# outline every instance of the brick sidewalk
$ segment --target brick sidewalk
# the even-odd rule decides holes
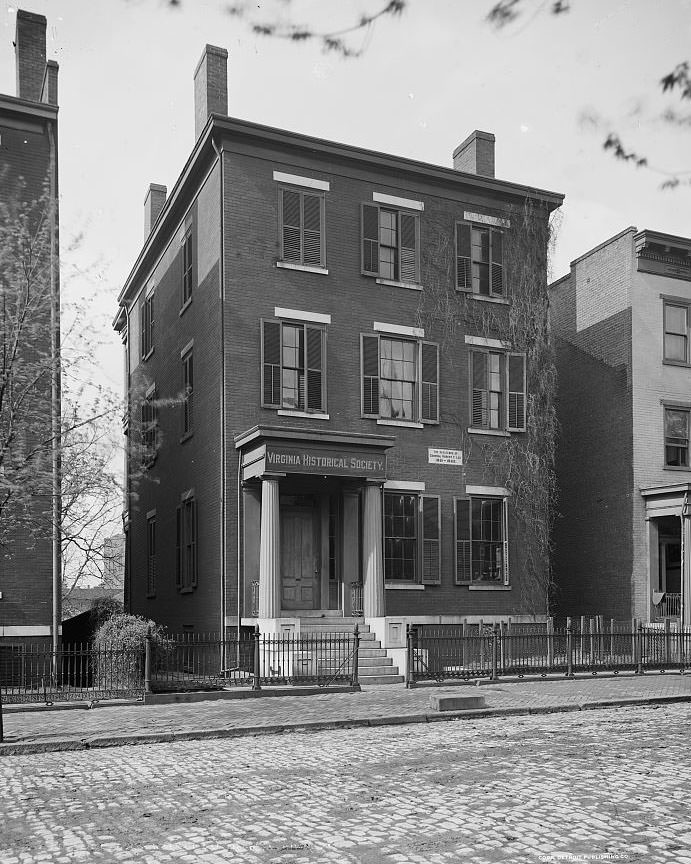
[[[362,692],[326,693],[312,695],[220,700],[158,705],[102,703],[90,710],[82,703],[70,710],[42,709],[26,710],[26,706],[4,706],[4,743],[0,745],[0,755],[96,747],[198,738],[266,734],[292,730],[428,722],[435,720],[587,709],[619,704],[691,701],[691,675],[649,673],[643,676],[625,675],[614,677],[499,682],[476,687],[469,685],[419,687],[411,690],[395,685],[363,688]],[[431,696],[455,696],[464,695],[484,695],[487,708],[479,711],[439,713],[430,708]]]

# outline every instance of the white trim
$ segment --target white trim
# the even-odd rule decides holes
[[[274,307],[274,317],[305,321],[331,325],[331,314],[315,313],[311,312],[280,307]]]
[[[146,519],[148,520],[156,517],[157,513],[156,508],[151,509],[153,510],[149,510],[146,514]]]
[[[276,267],[282,269],[286,269],[319,274],[324,275],[328,275],[329,272],[327,268],[307,265],[296,264],[291,262],[277,261],[276,263]]]
[[[411,210],[424,211],[424,203],[421,201],[399,197],[377,192],[373,192],[372,201],[392,206],[405,208]]]
[[[276,412],[278,416],[297,417],[320,420],[329,420],[330,418],[329,414],[322,413],[306,412],[295,410],[290,410],[280,409]]]
[[[415,327],[410,327],[385,323],[375,321],[373,324],[373,331],[419,338],[424,338],[425,332],[423,328]]]
[[[403,282],[392,280],[378,278],[375,280],[377,284],[387,286],[404,288],[407,289],[421,291],[423,290],[423,286],[418,283]]]
[[[384,490],[393,490],[414,491],[425,492],[425,481],[404,481],[388,480],[384,482]]]
[[[51,636],[51,625],[0,625],[0,637],[20,637],[43,636]],[[59,628],[59,633],[63,633],[61,624]]]
[[[156,386],[155,381],[145,392],[145,398],[148,398],[156,394]]]
[[[511,437],[511,433],[504,430],[475,427],[468,427],[467,432],[471,434],[485,435],[499,437]]]
[[[275,171],[273,171],[273,180],[294,185],[326,191],[330,191],[330,185],[329,181],[317,180],[317,179]]]
[[[511,226],[510,220],[472,212],[464,211],[464,220],[496,227],[510,228]]]
[[[505,297],[499,297],[489,296],[468,292],[463,292],[471,299],[482,302],[486,302],[504,305],[510,305],[510,300]]]
[[[389,426],[394,426],[420,429],[425,428],[423,424],[419,422],[407,421],[391,419],[384,419],[380,418],[376,421],[378,425]]]
[[[489,584],[473,583],[468,585],[469,590],[474,591],[508,591],[512,590],[510,585]]]
[[[507,497],[511,495],[510,491],[505,487],[477,485],[466,485],[465,490],[466,495],[484,496]]]
[[[194,338],[188,342],[180,352],[180,357],[181,359],[193,350],[194,344]]]
[[[511,343],[504,340],[493,339],[484,337],[480,337],[465,335],[465,344],[482,347],[504,349],[511,349]]]
[[[390,582],[385,582],[385,590],[402,590],[423,591],[425,590],[425,586],[421,584],[398,584]]]

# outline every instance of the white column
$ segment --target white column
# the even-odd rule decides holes
[[[260,555],[259,562],[259,619],[276,618],[280,616],[280,527],[279,504],[279,480],[271,478],[262,478]]]
[[[385,614],[384,595],[384,581],[382,547],[382,497],[381,486],[377,484],[366,484],[364,490],[363,531],[363,598],[364,614],[365,618],[380,617]]]

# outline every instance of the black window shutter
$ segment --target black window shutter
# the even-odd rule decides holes
[[[175,572],[176,588],[179,589],[182,587],[182,555],[183,551],[182,546],[182,508],[179,504],[176,509],[176,567]]]
[[[262,404],[271,407],[281,407],[281,323],[273,321],[262,321]]]
[[[470,525],[470,499],[455,499],[455,578],[456,584],[471,582],[471,548]]]
[[[487,353],[478,351],[471,351],[472,385],[471,427],[482,428],[489,426],[488,397],[487,374]]]
[[[306,406],[308,411],[320,412],[325,410],[323,395],[323,343],[324,331],[320,328],[306,326],[306,362],[307,390]]]
[[[440,500],[438,496],[422,496],[421,502],[422,512],[422,584],[441,584],[441,575]]]
[[[190,587],[197,588],[197,539],[198,535],[197,530],[197,503],[195,498],[189,503],[190,511],[190,520],[191,536],[189,540],[191,548],[191,558],[190,565],[191,571],[187,576]]]
[[[400,247],[399,270],[400,280],[404,282],[419,283],[419,218],[414,214],[401,213],[399,217],[400,233]]]
[[[301,263],[301,208],[300,193],[292,190],[282,189],[281,194],[282,257],[285,261]]]
[[[461,223],[456,223],[456,281],[457,289],[464,291],[472,291],[471,245],[471,229],[470,225]]]
[[[321,196],[303,193],[303,264],[316,267],[323,266],[322,243],[322,228],[321,209],[323,200]]]
[[[368,275],[379,276],[379,208],[375,205],[361,204],[362,245],[362,273]]]
[[[507,358],[508,431],[526,431],[526,358],[524,354],[510,353]]]
[[[378,336],[361,335],[361,344],[362,384],[362,412],[364,416],[379,417],[379,340]]]
[[[495,296],[504,296],[504,278],[503,255],[503,236],[500,231],[492,230],[491,235],[491,294]]]
[[[439,422],[439,356],[438,345],[424,341],[421,345],[421,394],[422,398],[421,413],[421,422]]]

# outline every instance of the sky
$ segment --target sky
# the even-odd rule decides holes
[[[119,339],[106,324],[116,315],[116,298],[143,244],[144,196],[150,182],[173,186],[194,144],[193,73],[206,42],[229,49],[229,116],[450,167],[453,149],[475,128],[495,133],[497,178],[565,194],[550,278],[566,274],[571,260],[630,225],[691,237],[691,186],[661,191],[665,171],[691,171],[691,126],[673,126],[660,119],[664,107],[682,107],[677,98],[661,97],[659,80],[691,55],[691,0],[573,0],[570,13],[553,17],[548,0],[524,0],[525,15],[499,32],[486,22],[491,0],[410,0],[402,17],[382,19],[348,43],[363,54],[354,60],[323,53],[319,45],[253,35],[247,21],[286,21],[326,31],[347,26],[384,5],[385,0],[271,0],[248,3],[245,18],[229,15],[227,0],[183,0],[173,9],[163,0],[24,0],[20,7],[48,17],[47,55],[59,63],[59,171],[63,293],[68,297],[88,295],[98,313],[99,365],[104,382],[121,390],[123,364]],[[0,92],[15,96],[14,38],[17,4],[0,0]],[[628,147],[646,155],[653,169],[638,169],[615,160],[601,148],[608,131],[616,131]]]

